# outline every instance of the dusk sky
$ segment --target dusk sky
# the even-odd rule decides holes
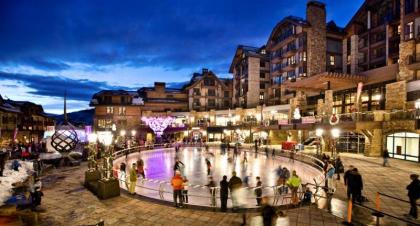
[[[175,83],[189,80],[193,72],[200,71],[203,67],[211,70],[221,77],[229,77],[228,70],[237,45],[241,44],[255,46],[265,45],[272,28],[284,17],[290,15],[305,17],[306,0],[283,1],[279,0],[262,0],[258,1],[236,0],[187,1],[175,0],[144,1],[138,0],[127,1],[59,0],[44,1],[22,0],[1,0],[0,5],[0,93],[3,97],[18,100],[27,100],[43,105],[46,112],[53,113],[62,113],[63,94],[66,87],[68,94],[68,109],[74,111],[88,108],[89,100],[94,93],[102,89],[124,89],[135,90],[142,86],[152,85],[154,81]],[[340,26],[345,26],[364,1],[324,0],[327,5],[327,20],[333,20]]]

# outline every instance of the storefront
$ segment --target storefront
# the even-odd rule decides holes
[[[339,135],[341,136],[337,139],[337,150],[340,152],[362,153],[364,153],[365,143],[365,139],[364,135],[352,132],[345,132]]]
[[[399,132],[401,133],[396,133],[388,135],[386,139],[386,146],[389,152],[390,157],[412,161],[419,162],[419,141],[420,135],[415,133],[407,132]]]

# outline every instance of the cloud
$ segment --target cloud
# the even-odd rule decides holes
[[[30,89],[27,93],[36,95],[40,96],[53,97],[58,97],[62,98],[66,89],[67,91],[67,95],[69,100],[83,101],[89,101],[91,97],[94,93],[104,89],[120,89],[133,90],[128,87],[116,86],[112,86],[105,82],[92,81],[87,79],[74,79],[66,78],[58,76],[45,76],[29,74],[16,74],[10,73],[0,72],[0,81],[12,80],[18,83],[22,84]]]

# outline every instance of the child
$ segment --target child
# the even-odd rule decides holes
[[[302,202],[305,204],[310,204],[311,202],[313,193],[312,192],[309,187],[307,187],[305,192],[304,195]]]
[[[188,203],[188,180],[185,176],[183,182],[183,188],[182,192],[184,201],[184,203]]]
[[[161,182],[159,185],[159,193],[160,199],[164,200],[164,182]]]

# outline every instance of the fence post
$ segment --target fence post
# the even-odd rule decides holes
[[[346,225],[352,225],[350,226],[354,225],[351,223],[352,219],[352,197],[350,197],[350,199],[348,201],[347,217],[347,221],[344,221],[343,224]]]
[[[376,194],[376,210],[379,211],[380,211],[380,195],[378,191]]]

